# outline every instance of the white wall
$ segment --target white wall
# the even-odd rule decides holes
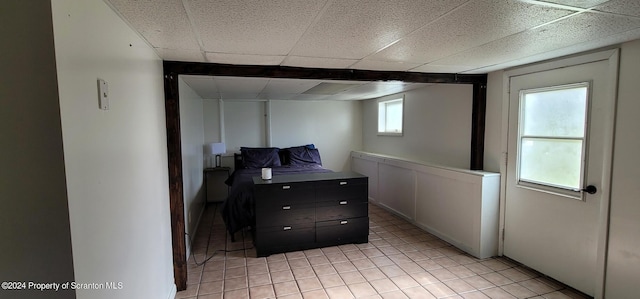
[[[502,83],[504,71],[496,71],[488,74],[487,85],[487,97],[485,128],[484,157],[484,171],[500,172],[501,161],[504,161],[502,151],[502,128],[503,90]]]
[[[636,298],[639,292],[638,281],[640,274],[640,255],[637,250],[640,246],[640,183],[640,160],[637,155],[640,151],[640,140],[637,135],[640,128],[640,119],[637,115],[640,111],[640,101],[638,95],[638,78],[640,78],[640,40],[622,44],[620,63],[616,127],[613,164],[610,215],[610,229],[605,292],[607,298]]]
[[[77,298],[170,298],[175,291],[172,261],[167,158],[162,63],[152,49],[145,43],[101,0],[59,0],[52,3],[55,46],[70,220],[75,280],[82,283],[123,282],[121,290],[77,290]],[[97,78],[105,79],[109,84],[111,104],[108,111],[98,110]]]
[[[219,105],[219,100],[215,99],[205,99],[203,102],[203,115],[204,137],[205,143],[221,142],[222,138],[220,131]]]
[[[240,147],[263,147],[267,145],[265,116],[266,110],[265,101],[223,101],[225,141],[228,152],[238,151]],[[214,117],[219,120],[219,115],[207,117]]]
[[[282,147],[296,146],[313,143],[319,150],[324,167],[336,171],[345,171],[350,169],[350,151],[362,149],[362,121],[360,103],[356,101],[297,101],[277,100],[271,102],[271,138],[273,146]]]
[[[178,85],[179,87],[179,104],[181,137],[183,194],[185,227],[186,237],[186,251],[188,259],[191,252],[191,241],[195,236],[198,222],[206,204],[203,180],[204,159],[203,156],[204,151],[203,102],[202,98],[179,77]]]
[[[472,85],[446,84],[437,84],[404,93],[404,123],[403,136],[377,136],[377,106],[378,99],[363,101],[363,151],[390,155],[452,167],[469,169],[470,163],[472,100]],[[389,96],[381,99],[390,99],[396,96]]]
[[[50,3],[46,1],[11,0],[2,2],[0,13],[0,35],[4,40],[0,46],[0,64],[3,70],[0,74],[0,264],[0,281],[27,281],[62,282],[74,280],[71,240],[60,115]],[[10,291],[0,290],[0,298],[76,298],[74,291]]]
[[[233,101],[223,101],[224,117],[224,138],[227,145],[228,156],[238,151],[240,146],[266,146],[270,137],[271,146],[282,148],[312,143],[316,145],[320,152],[324,167],[337,171],[350,170],[350,151],[362,149],[362,122],[361,109],[359,101],[311,101],[271,100],[270,103],[265,102]],[[219,121],[219,111],[217,107],[218,100],[205,100],[204,118],[205,128],[204,135],[212,141],[218,141],[220,127],[216,125]],[[224,157],[222,165],[231,166],[234,161],[229,157]],[[269,114],[270,125],[267,127],[265,114]]]

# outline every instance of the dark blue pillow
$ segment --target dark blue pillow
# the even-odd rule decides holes
[[[292,166],[317,165],[322,165],[320,155],[318,149],[312,149],[306,146],[302,146],[298,147],[294,147],[286,149],[288,153],[289,163]]]
[[[240,149],[243,160],[244,168],[253,168],[274,167],[281,166],[281,162],[278,154],[279,150],[278,148],[255,148],[243,147]]]

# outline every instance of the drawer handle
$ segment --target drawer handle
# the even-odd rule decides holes
[[[348,221],[346,220],[344,220],[339,222],[341,223],[339,224],[344,225],[348,223]]]
[[[291,226],[284,226],[283,229],[284,231],[291,230]]]
[[[342,181],[338,184],[343,185],[347,185],[348,182],[344,181]]]
[[[283,206],[282,209],[285,210],[289,210],[292,208],[289,206]]]
[[[342,205],[347,205],[348,203],[346,200],[344,201],[340,201],[339,204]]]
[[[290,186],[286,185],[284,186],[282,186],[283,191],[284,190],[287,190],[291,188]]]

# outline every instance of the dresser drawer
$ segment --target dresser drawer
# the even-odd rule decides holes
[[[279,225],[281,226],[257,227],[256,230],[256,246],[260,248],[271,248],[275,249],[288,247],[315,242],[315,223],[306,223],[308,224]]]
[[[298,202],[294,201],[290,203],[265,204],[258,208],[258,212],[256,214],[256,226],[267,226],[284,225],[304,223],[311,223],[315,222],[315,207],[314,203]]]
[[[354,241],[365,242],[368,238],[369,221],[368,217],[361,217],[359,218],[353,218],[340,220],[316,222],[316,242],[322,243],[326,243],[348,241]]]
[[[350,185],[351,181],[339,181],[336,183],[346,183],[342,185],[336,184],[319,184],[316,189],[316,201],[320,202],[323,201],[336,201],[347,200],[353,202],[368,202],[368,186],[365,184],[351,184]]]
[[[368,203],[357,200],[344,199],[346,200],[336,200],[320,202],[316,203],[316,221],[321,221],[345,219],[351,218],[366,217],[368,216]]]
[[[362,185],[367,185],[368,183],[368,178],[366,177],[356,177],[358,178],[337,179],[318,181],[316,182],[316,186],[321,188],[326,187],[341,187],[345,186]]]
[[[299,183],[291,183],[287,184],[279,184],[257,185],[255,189],[256,205],[258,207],[263,204],[267,205],[278,204],[285,204],[293,202],[301,202],[305,201],[310,202],[314,202],[314,189],[311,184]]]

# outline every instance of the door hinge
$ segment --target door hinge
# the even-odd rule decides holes
[[[505,236],[505,230],[503,227],[501,230],[500,236],[501,234],[501,238],[504,242]]]

